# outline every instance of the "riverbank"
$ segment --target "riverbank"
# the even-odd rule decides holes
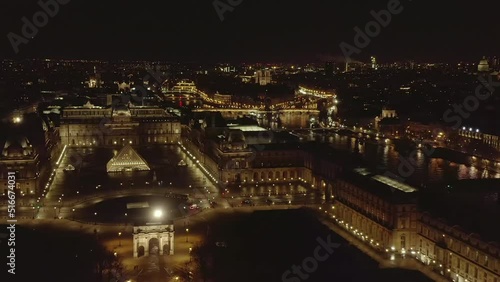
[[[474,155],[451,149],[443,147],[434,148],[434,151],[431,156],[433,158],[441,158],[450,161],[468,166],[473,166],[477,168],[490,170],[495,172],[500,173],[500,160],[496,159],[490,159],[479,156]]]

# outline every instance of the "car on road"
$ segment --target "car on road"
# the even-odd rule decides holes
[[[246,199],[242,201],[241,204],[244,205],[248,205],[252,206],[254,205],[252,201],[250,199]]]
[[[266,202],[266,204],[270,205],[274,205],[276,203],[271,199],[267,199]]]

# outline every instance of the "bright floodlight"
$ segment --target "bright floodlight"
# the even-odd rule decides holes
[[[158,209],[159,210],[155,210],[153,215],[154,215],[155,218],[161,218],[163,214],[163,213],[162,211]]]

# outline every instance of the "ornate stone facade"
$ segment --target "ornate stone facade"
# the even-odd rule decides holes
[[[40,165],[39,155],[25,136],[15,135],[8,138],[4,145],[0,159],[0,171],[2,175],[2,189],[5,194],[7,193],[7,178],[8,172],[16,172],[16,189],[22,194],[28,195],[37,193],[39,188],[38,186],[39,181]]]
[[[127,144],[135,146],[137,145],[160,144],[177,144],[180,139],[181,128],[179,120],[162,109],[157,107],[115,105],[114,107],[107,108],[90,105],[79,107],[68,107],[64,109],[61,118],[60,134],[62,144],[72,146],[99,146],[122,147]]]
[[[147,224],[143,226],[134,226],[133,237],[133,253],[134,257],[148,256],[154,253],[161,255],[174,255],[174,227],[173,223],[171,224]]]

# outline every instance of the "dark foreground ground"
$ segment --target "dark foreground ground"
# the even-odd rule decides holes
[[[16,259],[15,264],[15,276],[7,273],[8,268],[6,259],[10,252],[10,248],[7,244],[5,236],[0,237],[0,247],[1,255],[0,260],[1,266],[0,281],[5,282],[24,281],[42,281],[46,282],[73,281],[84,282],[101,281],[100,276],[95,274],[101,269],[111,268],[114,260],[114,255],[108,252],[100,245],[96,236],[85,235],[78,232],[61,231],[49,228],[39,229],[29,229],[16,225],[15,250]],[[0,235],[5,233],[6,225],[0,225]]]
[[[422,282],[433,281],[418,272],[396,269],[379,269],[375,262],[319,223],[312,214],[304,210],[289,210],[285,211],[258,211],[251,214],[240,214],[229,216],[211,224],[208,229],[208,239],[198,248],[194,250],[194,255],[201,264],[202,272],[208,281],[225,282],[232,282],[236,281],[245,282],[279,282],[297,282],[301,281],[316,282],[347,281]],[[292,270],[292,265],[302,265],[303,260],[314,255],[314,251],[320,244],[316,241],[320,238],[326,241],[330,235],[331,241],[340,245],[325,261],[317,263],[317,268],[302,279],[298,276],[293,274],[283,277],[283,273],[288,270]],[[321,250],[320,255],[326,254]]]
[[[394,269],[379,269],[376,263],[340,237],[320,224],[309,210],[301,210],[241,212],[217,213],[209,221],[198,222],[199,226],[192,226],[193,230],[197,229],[206,236],[200,245],[195,245],[192,253],[194,261],[198,262],[206,279],[192,280],[208,282],[321,282],[344,281],[422,282],[432,281],[417,272]],[[0,281],[21,281],[74,282],[113,281],[106,271],[117,268],[114,255],[104,250],[100,243],[108,239],[105,234],[87,235],[77,231],[73,232],[41,224],[35,230],[16,226],[16,276],[7,276],[7,262],[8,248],[5,236],[0,237],[0,262],[1,266]],[[325,260],[317,263],[317,267],[309,273],[307,279],[303,279],[291,273],[283,279],[283,274],[295,265],[302,266],[305,259],[314,256],[314,251],[320,244],[318,240],[328,241],[329,236],[332,243],[339,244]],[[0,225],[0,235],[5,234],[6,226]],[[101,270],[106,270],[102,276],[97,275]],[[320,255],[325,256],[327,252],[321,251]]]

